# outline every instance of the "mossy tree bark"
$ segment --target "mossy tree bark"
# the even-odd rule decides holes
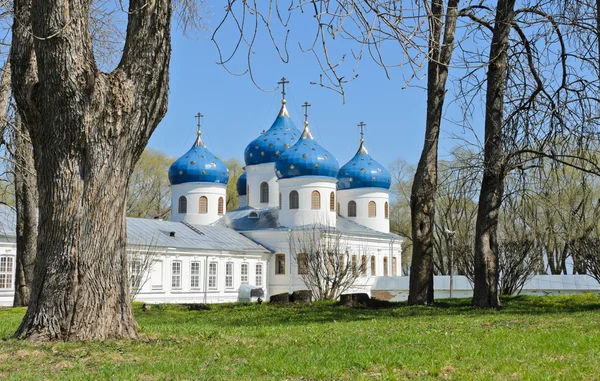
[[[508,42],[515,13],[515,0],[498,0],[490,50],[487,79],[484,148],[484,169],[480,194],[476,226],[475,249],[475,265],[474,294],[472,300],[473,307],[496,307],[500,305],[499,298],[499,275],[498,242],[497,237],[499,212],[504,190],[505,165],[503,146],[503,122],[505,83],[507,72],[507,58]]]
[[[94,58],[88,23],[90,0],[15,0],[12,53],[12,85],[18,108],[32,139],[39,194],[38,255],[28,311],[14,336],[34,341],[136,338],[137,331],[129,296],[125,214],[128,179],[150,136],[167,110],[171,7],[170,0],[130,0],[126,42],[122,58],[117,68],[111,73],[100,72]]]
[[[431,13],[429,17],[429,50],[427,96],[427,113],[424,145],[415,175],[411,193],[411,215],[412,237],[413,244],[408,304],[432,304],[434,296],[433,291],[433,269],[434,265],[433,242],[433,235],[435,212],[435,197],[438,181],[437,171],[438,149],[439,136],[448,74],[448,66],[452,56],[458,12],[457,8],[459,0],[449,0],[445,13],[443,0],[432,0],[431,5]],[[442,41],[442,28],[444,32]]]

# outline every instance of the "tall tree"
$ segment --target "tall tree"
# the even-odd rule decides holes
[[[225,161],[225,165],[227,166],[229,173],[229,180],[227,185],[226,198],[226,210],[234,210],[239,207],[237,191],[237,182],[240,176],[244,173],[243,166],[239,159],[235,158],[230,158]]]
[[[165,218],[169,216],[170,210],[170,186],[168,178],[168,170],[174,160],[163,152],[150,148],[146,148],[143,152],[130,177],[129,184],[129,189],[127,201],[127,216],[131,217],[150,218]]]
[[[170,48],[171,2],[163,0],[150,3],[140,0],[130,0],[126,40],[123,55],[116,69],[109,73],[99,71],[93,54],[89,23],[90,1],[74,2],[59,0],[15,0],[14,5],[14,22],[11,60],[13,89],[20,114],[31,135],[40,197],[38,236],[38,258],[28,311],[14,336],[34,341],[59,340],[75,340],[137,337],[136,325],[131,308],[127,270],[125,213],[128,179],[150,136],[166,112],[167,106]]]

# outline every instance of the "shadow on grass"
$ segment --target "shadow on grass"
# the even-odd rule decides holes
[[[582,294],[565,296],[527,296],[505,297],[501,299],[503,307],[495,309],[479,309],[471,307],[471,299],[449,299],[439,300],[432,306],[408,306],[406,302],[396,303],[377,301],[369,305],[356,308],[343,307],[331,302],[316,302],[312,306],[298,305],[241,304],[237,303],[211,306],[210,310],[185,312],[174,317],[168,317],[169,308],[158,309],[147,312],[136,311],[137,316],[143,319],[150,325],[154,321],[163,325],[168,320],[175,322],[182,318],[189,322],[201,318],[204,324],[225,327],[252,327],[290,325],[304,325],[314,323],[349,322],[371,320],[385,318],[398,319],[420,317],[426,318],[456,316],[474,317],[478,316],[564,314],[593,311],[600,311],[600,296],[595,294]]]

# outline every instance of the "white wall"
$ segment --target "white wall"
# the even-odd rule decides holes
[[[389,191],[379,188],[355,188],[357,189],[338,190],[338,200],[340,207],[339,214],[362,225],[375,230],[386,233],[390,231],[389,219],[385,217],[385,203],[388,202],[388,216],[389,218]],[[357,205],[357,212],[356,217],[348,217],[348,202],[355,201]],[[376,204],[376,217],[368,217],[368,203],[373,200]]]
[[[277,179],[274,168],[274,163],[263,163],[265,164],[252,165],[245,168],[247,180],[248,206],[258,209],[268,207],[277,207],[279,204],[279,188],[277,183]],[[269,186],[269,203],[260,203],[260,186],[263,182],[267,182]]]
[[[171,221],[176,222],[184,221],[191,224],[208,225],[220,219],[223,215],[218,214],[218,199],[223,197],[223,211],[225,214],[227,205],[226,194],[226,184],[206,183],[186,183],[182,184],[171,185]],[[208,213],[204,214],[199,214],[199,199],[203,196],[207,197],[208,201]],[[181,196],[187,197],[187,213],[178,213],[178,203]]]
[[[301,177],[286,179],[279,179],[278,181],[282,199],[282,206],[279,213],[279,224],[286,227],[291,227],[302,226],[316,223],[333,227],[336,227],[337,214],[335,210],[330,210],[330,196],[331,192],[336,193],[336,188],[337,178],[299,176]],[[292,191],[297,191],[299,195],[299,209],[290,209],[289,196]],[[320,195],[320,209],[312,209],[312,191],[318,191]]]

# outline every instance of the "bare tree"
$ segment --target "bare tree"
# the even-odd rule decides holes
[[[290,247],[292,251],[292,255],[298,266],[298,274],[307,288],[311,291],[314,300],[330,300],[338,298],[341,294],[353,287],[359,285],[359,280],[366,275],[367,263],[362,258],[366,253],[350,253],[348,243],[341,233],[332,228],[317,225],[294,230],[290,236]]]
[[[14,4],[14,22],[11,60],[13,89],[19,111],[32,139],[40,200],[39,216],[38,255],[29,308],[15,336],[33,341],[102,339],[123,337],[136,338],[137,334],[129,297],[128,264],[126,252],[125,210],[128,179],[152,132],[164,115],[167,107],[170,36],[171,2],[163,0],[150,4],[136,0],[130,1],[125,48],[119,64],[111,73],[103,73],[98,68],[93,53],[89,22],[90,1],[71,5],[47,1],[16,0]]]
[[[159,249],[156,245],[156,239],[151,239],[147,245],[132,247],[129,248],[128,252],[130,268],[129,270],[130,292],[130,297],[131,301],[135,300],[139,293],[150,278],[152,268],[158,258],[166,253],[166,250]]]

